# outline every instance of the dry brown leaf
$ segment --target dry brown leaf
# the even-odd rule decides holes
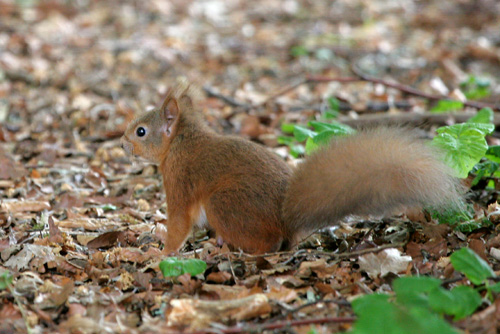
[[[171,310],[167,317],[169,326],[182,327],[186,327],[191,330],[206,328],[213,322],[217,322],[233,320],[239,321],[252,318],[259,316],[268,314],[271,310],[268,299],[265,294],[256,294],[244,298],[231,300],[215,301],[206,301],[194,299],[175,299],[170,301]]]
[[[358,260],[361,269],[365,271],[370,277],[376,277],[379,275],[383,276],[388,273],[392,273],[396,274],[406,270],[409,264],[412,260],[411,256],[403,256],[400,251],[394,248],[389,248],[391,249],[386,249],[376,254],[372,253],[360,256]]]
[[[234,299],[242,295],[240,294],[248,290],[247,289],[247,288],[240,286],[231,286],[215,284],[204,284],[202,287],[202,291],[208,292],[212,292],[218,295],[221,300],[229,300]]]
[[[125,236],[125,232],[123,231],[110,231],[112,232],[108,232],[104,233],[88,242],[87,247],[95,249],[102,248],[109,248],[115,245],[119,240]]]
[[[13,256],[12,255],[6,263],[5,261],[5,266],[18,271],[23,269],[27,269],[32,259],[36,256],[37,264],[44,264],[48,262],[55,261],[56,258],[54,254],[55,249],[51,247],[47,246],[43,246],[31,244],[24,244],[20,252]]]
[[[209,274],[206,278],[206,282],[222,283],[230,281],[232,277],[232,274],[224,271],[220,271],[218,272],[213,272]]]
[[[92,231],[103,230],[101,231],[115,229],[122,226],[122,224],[118,222],[109,220],[104,218],[100,219],[94,218],[76,218],[72,219],[68,219],[60,221],[55,223],[58,227],[75,229],[82,228],[86,230]]]
[[[10,213],[27,212],[39,212],[45,210],[49,210],[51,207],[49,202],[43,201],[37,201],[27,200],[25,201],[15,201],[3,202],[0,206],[0,210],[6,212]]]
[[[282,286],[283,287],[276,288],[272,287],[270,291],[266,293],[266,296],[270,299],[278,300],[279,301],[285,303],[289,303],[297,299],[298,295],[296,291]]]
[[[308,261],[302,262],[297,272],[297,276],[301,278],[306,278],[310,277],[313,272],[320,278],[327,278],[331,276],[335,271],[337,267],[330,265],[328,265],[325,259],[320,259],[315,261]]]

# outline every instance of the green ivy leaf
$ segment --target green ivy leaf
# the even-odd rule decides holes
[[[324,131],[318,134],[313,140],[318,146],[326,145],[330,142],[333,137],[337,136],[337,132],[336,134],[334,131],[327,130],[329,131]]]
[[[397,295],[402,294],[413,294],[428,293],[432,290],[439,287],[442,283],[441,280],[435,278],[424,276],[408,276],[404,277],[398,278],[393,282],[393,290]]]
[[[427,294],[432,290],[440,287],[441,281],[435,278],[422,276],[418,277],[410,276],[402,277],[394,280],[392,288],[396,294],[398,302],[404,305],[411,306],[428,307],[428,299]]]
[[[290,54],[294,57],[299,57],[308,55],[309,52],[308,51],[306,47],[301,45],[297,45],[299,46],[293,46],[290,50]]]
[[[476,115],[467,120],[467,123],[483,123],[490,124],[493,122],[494,114],[493,110],[490,108],[481,108]]]
[[[282,132],[286,133],[291,134],[293,133],[295,126],[295,124],[287,123],[282,123],[281,128]]]
[[[290,145],[290,154],[295,158],[299,158],[299,157],[304,155],[305,153],[305,149],[303,145],[299,144],[294,144],[296,145]]]
[[[445,321],[437,315],[422,307],[415,307],[409,308],[397,303],[393,303],[389,301],[389,296],[380,294],[373,294],[364,296],[354,300],[352,304],[353,309],[358,316],[358,320],[354,324],[353,329],[351,333],[360,334],[410,334],[429,333],[452,334],[458,333]]]
[[[437,104],[430,111],[434,113],[443,113],[447,112],[460,110],[463,109],[464,105],[462,102],[455,100],[439,100]]]
[[[489,147],[486,153],[486,158],[493,161],[497,163],[500,163],[500,145],[492,145],[494,146],[489,146]]]
[[[500,292],[500,282],[498,282],[493,285],[489,286],[488,289],[493,292],[498,293]]]
[[[293,132],[295,138],[298,142],[302,142],[306,140],[308,138],[314,138],[317,134],[317,133],[305,127],[297,125],[295,125]]]
[[[439,148],[443,151],[445,162],[456,171],[457,176],[463,178],[467,177],[469,172],[480,160],[485,154],[488,148],[485,136],[493,131],[495,126],[491,124],[475,123],[465,123],[461,124],[456,124],[451,126],[447,126],[437,129],[438,135],[432,140],[432,145]]]
[[[455,320],[461,319],[473,313],[478,308],[482,301],[478,292],[471,287],[467,286],[459,286],[450,291],[446,290],[442,288],[431,291],[429,295],[429,305],[437,312],[453,315]]]
[[[8,271],[4,271],[0,276],[0,290],[4,290],[8,288],[7,287],[12,285],[13,281],[13,277],[11,273]]]
[[[478,99],[486,97],[491,95],[490,80],[486,78],[478,77],[471,75],[468,79],[460,84],[461,89],[464,91],[465,96],[469,99]]]
[[[296,142],[295,139],[295,138],[287,136],[278,136],[278,140],[277,138],[279,144],[288,145],[290,145]]]
[[[314,139],[310,137],[308,138],[307,138],[305,146],[305,153],[309,155],[310,154],[317,150],[319,147],[319,146],[315,141],[316,136]]]
[[[466,276],[473,284],[478,285],[484,283],[488,278],[496,276],[494,272],[488,264],[488,263],[478,256],[475,252],[468,248],[462,248],[451,255],[450,259],[454,269],[465,274]]]
[[[103,204],[105,205],[101,205],[100,208],[101,208],[105,211],[113,211],[117,210],[117,207],[115,205],[109,204]]]
[[[204,261],[197,259],[179,259],[175,257],[170,257],[160,262],[159,267],[165,277],[176,277],[188,273],[194,276],[203,273],[206,269],[207,265]]]
[[[349,126],[344,124],[336,123],[328,123],[316,121],[311,121],[310,120],[309,125],[313,127],[316,132],[320,133],[326,131],[331,131],[337,135],[346,135],[355,133],[355,130]]]

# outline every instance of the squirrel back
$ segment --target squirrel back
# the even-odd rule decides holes
[[[237,137],[219,135],[210,130],[193,107],[190,86],[182,84],[170,90],[162,106],[141,116],[130,124],[122,138],[122,144],[126,151],[146,158],[158,164],[166,193],[168,218],[165,252],[177,251],[187,238],[194,225],[202,226],[208,224],[226,242],[235,248],[251,253],[264,253],[293,246],[303,237],[321,228],[337,224],[340,219],[351,214],[384,214],[408,206],[438,206],[459,202],[458,183],[433,150],[410,131],[398,128],[378,128],[359,132],[354,135],[337,139],[304,160],[294,171],[278,156],[262,146]]]

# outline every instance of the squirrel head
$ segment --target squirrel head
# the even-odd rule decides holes
[[[180,111],[181,113],[177,99],[173,96],[169,94],[159,109],[155,109],[139,117],[129,124],[124,134],[121,139],[122,146],[127,153],[142,157],[154,163],[160,164],[166,155],[170,146],[172,140],[176,134],[179,121]]]

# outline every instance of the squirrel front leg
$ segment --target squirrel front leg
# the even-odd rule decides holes
[[[169,254],[178,251],[184,243],[192,229],[193,222],[187,214],[169,214],[166,225],[167,225],[167,235],[165,243],[164,253]]]

